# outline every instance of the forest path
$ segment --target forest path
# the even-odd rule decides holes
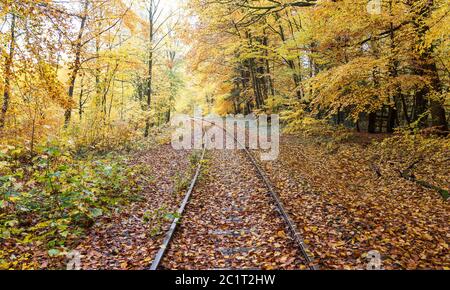
[[[287,232],[285,225],[272,200],[265,185],[243,151],[233,150],[214,150],[208,152],[208,165],[193,193],[178,229],[162,263],[161,268],[176,269],[308,269],[300,251]]]

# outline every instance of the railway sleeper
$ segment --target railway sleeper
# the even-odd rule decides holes
[[[256,248],[244,247],[239,247],[235,248],[222,248],[218,250],[225,256],[231,256],[236,254],[247,253],[248,253],[257,249]]]
[[[245,234],[250,234],[254,232],[253,230],[249,229],[245,229],[241,230],[222,230],[210,231],[210,234],[216,235],[220,235],[227,236],[237,237],[241,236]]]

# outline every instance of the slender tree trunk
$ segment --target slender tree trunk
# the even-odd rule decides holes
[[[376,127],[377,117],[376,113],[372,112],[373,113],[369,113],[368,120],[368,133],[376,133]]]
[[[259,88],[258,81],[256,74],[255,67],[255,63],[254,59],[252,59],[248,61],[248,64],[252,82],[254,94],[255,94],[255,100],[256,106],[258,109],[261,108],[262,103],[261,100],[261,93]]]
[[[269,59],[269,53],[267,48],[269,44],[269,41],[267,35],[266,37],[266,32],[264,29],[264,33],[263,44],[265,47],[264,52],[265,56],[265,60],[264,63],[265,67],[263,67],[267,75],[265,79],[266,79],[266,86],[270,92],[270,93],[273,97],[275,94],[274,85],[273,87],[273,82],[271,74]]]
[[[83,111],[84,104],[83,101],[84,90],[83,77],[82,77],[80,86],[79,103],[79,118],[80,122],[82,121]]]
[[[273,78],[272,79],[271,73],[269,60],[267,58],[266,63],[266,68],[268,76],[267,78],[268,80],[268,85],[270,89],[270,92],[272,96],[275,96],[275,90]]]
[[[36,123],[37,107],[36,105],[34,112],[32,120],[32,129],[31,136],[30,153],[30,157],[33,158],[34,156],[35,139],[36,129]]]
[[[81,20],[80,29],[78,34],[75,52],[75,59],[73,65],[69,83],[68,98],[68,102],[72,102],[73,99],[76,80],[80,69],[81,69],[81,61],[82,39],[86,24],[88,11],[89,1],[87,0],[84,3],[84,10],[83,15]],[[67,128],[70,124],[72,112],[71,104],[68,104],[68,107],[65,112],[65,122],[64,127]]]
[[[377,116],[377,112],[372,108],[371,107],[371,111],[368,116],[368,133],[376,133]],[[372,73],[373,85],[376,89],[380,87],[380,68],[378,67],[374,67]],[[379,58],[379,49],[378,45],[377,40],[376,38],[372,38],[371,41],[371,48],[373,55],[377,58]],[[378,98],[380,97],[376,95],[374,97]],[[382,125],[380,131],[381,133],[382,131]]]
[[[394,106],[389,106],[388,120],[387,125],[387,133],[393,133],[395,128],[397,119],[398,119],[397,102],[398,98],[402,95],[401,89],[398,85],[395,89],[394,97],[393,95]],[[389,73],[391,78],[398,78],[398,60],[394,58],[396,45],[395,43],[394,26],[392,22],[390,24],[390,30],[391,52],[392,57],[390,61]],[[390,3],[390,9],[392,12],[392,0]]]
[[[15,37],[16,19],[16,15],[12,13],[11,28],[11,38],[10,43],[9,54],[6,58],[5,65],[5,74],[4,87],[3,102],[0,114],[0,130],[4,129],[5,124],[6,114],[9,108],[10,99],[11,95],[11,87],[12,71],[13,61],[15,49]]]
[[[150,114],[151,108],[152,94],[153,68],[153,55],[154,21],[154,5],[153,0],[150,0],[149,15],[149,44],[148,67],[147,91],[146,109],[148,115]],[[151,117],[147,116],[146,120],[144,136],[147,137],[149,136],[150,126],[151,126],[150,122],[150,118]]]
[[[389,107],[388,119],[387,128],[387,132],[389,133],[393,133],[396,126],[396,122],[398,119],[398,113],[395,107]]]
[[[408,125],[412,124],[411,123],[411,119],[408,112],[408,106],[406,102],[405,96],[403,94],[399,96],[401,100],[404,113],[404,117]]]
[[[300,84],[300,80],[301,78],[297,73],[295,64],[293,60],[286,60],[288,65],[292,72],[292,77],[294,82],[296,93],[297,98],[300,99],[302,98],[302,93],[300,89],[299,88]],[[280,23],[279,28],[279,33],[278,33],[283,43],[287,42],[286,41],[286,37],[283,26]],[[277,22],[280,18],[280,17],[277,13],[276,16]]]
[[[100,51],[101,43],[100,36],[97,32],[97,34],[95,38],[95,50],[96,62],[94,71],[95,73],[95,104],[97,112],[96,113],[99,111],[103,111],[104,103],[104,101],[102,97],[101,80],[101,76]],[[100,20],[102,17],[102,13],[101,8],[100,6],[97,12],[98,14],[97,16]],[[97,22],[96,28],[98,32],[101,30],[101,20]]]
[[[264,102],[264,99],[263,92],[260,85],[261,79],[258,77],[261,71],[258,62],[255,58],[250,58],[247,62],[248,69],[250,73],[250,76],[253,89],[255,98],[256,107],[259,109],[263,106]],[[252,35],[248,32],[246,34],[249,46],[252,47],[253,45],[253,39]]]

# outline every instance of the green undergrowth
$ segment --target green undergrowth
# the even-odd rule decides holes
[[[50,256],[56,256],[66,251],[69,244],[83,236],[90,227],[100,218],[111,213],[132,202],[140,201],[140,180],[147,178],[145,166],[131,165],[126,154],[79,154],[63,146],[47,144],[34,150],[33,155],[18,146],[0,146],[0,269],[20,268],[25,269],[35,267],[31,264],[27,266],[25,260],[30,259],[30,252],[40,248]],[[18,251],[19,247],[24,252]]]

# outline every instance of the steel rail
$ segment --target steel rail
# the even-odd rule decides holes
[[[150,267],[150,270],[157,270],[166,252],[169,245],[172,240],[178,224],[183,214],[188,202],[190,199],[191,195],[200,175],[206,151],[207,146],[203,142],[203,149],[202,154],[200,159],[194,176],[192,180],[189,188],[186,193],[181,205],[177,212],[177,217],[173,220],[171,225],[164,239],[162,244],[153,261]],[[205,133],[203,136],[207,135]]]
[[[293,239],[296,243],[308,264],[309,270],[318,270],[319,268],[314,262],[309,253],[309,251],[304,241],[295,224],[289,216],[280,198],[276,192],[271,182],[264,171],[248,148],[245,147],[235,136],[228,132],[225,128],[214,123],[206,120],[193,117],[192,120],[206,122],[223,130],[227,135],[231,136],[246,153],[248,157],[266,186],[281,216],[285,222],[291,234]],[[167,233],[162,245],[151,265],[150,270],[157,270],[161,261],[163,258],[176,230],[176,227],[179,222],[188,202],[199,177],[207,147],[205,143],[203,143],[203,150],[201,158],[194,177],[182,203],[178,211],[178,216],[173,221],[170,228]],[[206,131],[203,137],[207,136]]]
[[[255,158],[252,154],[248,149],[244,147],[244,149],[247,155],[256,169],[258,173],[269,190],[269,192],[273,199],[281,215],[288,227],[292,235],[294,240],[297,244],[308,264],[308,267],[312,270],[319,270],[319,268],[314,262],[309,253],[308,247],[306,245],[294,222],[292,220],[286,210],[280,198],[274,189],[272,184],[263,170],[257,162]]]
[[[308,267],[312,270],[319,270],[319,268],[314,262],[309,253],[308,247],[306,245],[294,222],[292,220],[286,210],[280,198],[276,192],[271,182],[264,171],[248,148],[241,143],[235,136],[230,134],[226,129],[218,125],[215,125],[224,130],[225,133],[234,138],[234,139],[238,144],[246,153],[252,163],[263,181],[268,189],[270,194],[274,201],[283,219],[287,225],[292,235],[294,240],[297,244],[308,264]]]
[[[305,259],[308,264],[309,270],[319,270],[319,266],[314,263],[307,246],[304,241],[295,224],[290,217],[282,202],[280,198],[276,192],[271,182],[268,178],[264,170],[259,165],[257,161],[253,155],[248,148],[241,143],[234,135],[229,132],[223,127],[212,122],[202,119],[202,121],[218,127],[223,130],[226,134],[230,136],[236,141],[240,148],[244,150],[257,171],[259,175],[268,189],[270,194],[274,201],[283,219],[287,225],[292,235],[292,237],[297,244]]]

